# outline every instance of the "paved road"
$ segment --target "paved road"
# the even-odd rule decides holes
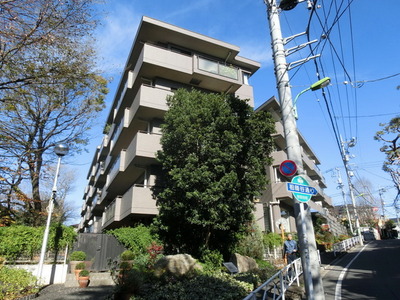
[[[96,286],[84,288],[72,287],[64,287],[64,284],[55,284],[49,286],[41,291],[36,299],[39,300],[98,300],[113,299],[112,295],[114,287],[112,286]]]
[[[371,241],[363,247],[359,246],[329,267],[323,274],[323,280],[326,300],[352,299],[374,299],[391,300],[400,299],[400,239],[392,240]]]

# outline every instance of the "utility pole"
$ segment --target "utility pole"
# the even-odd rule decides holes
[[[338,180],[337,180],[339,188],[341,189],[343,200],[344,205],[346,210],[347,218],[349,223],[350,231],[352,235],[354,234],[353,229],[352,222],[350,216],[346,199],[346,195],[344,189],[344,185],[341,176],[339,168],[335,168],[337,174]]]
[[[379,192],[381,203],[382,214],[383,222],[384,222],[386,218],[385,217],[385,209],[384,207],[385,203],[382,196],[383,194],[383,192],[387,191],[383,188],[379,188]]]
[[[279,15],[279,11],[276,0],[264,0],[266,5],[270,31],[276,79],[280,105],[282,112],[282,118],[288,158],[296,163],[299,175],[305,174],[301,155],[302,151],[300,146],[295,116],[294,117],[292,98],[288,72],[290,68],[286,61],[286,56],[288,52],[285,51],[284,45],[298,35],[289,38],[283,39],[281,29]],[[296,224],[299,240],[302,266],[306,292],[308,300],[321,300],[325,299],[323,287],[320,272],[320,268],[313,227],[310,210],[307,204],[294,200],[294,209],[296,220]],[[312,58],[308,58],[302,62],[307,61]],[[299,1],[295,0],[296,4]]]
[[[359,237],[359,241],[360,245],[363,245],[363,238],[361,232],[361,230],[359,220],[359,216],[357,211],[355,198],[354,193],[354,188],[352,183],[351,178],[353,174],[350,168],[349,163],[350,156],[349,154],[348,147],[353,147],[356,143],[356,139],[354,138],[347,142],[344,142],[340,136],[341,144],[341,150],[342,158],[345,168],[349,187],[349,191],[352,202],[354,213],[356,230]],[[345,148],[345,144],[347,144],[347,148]]]

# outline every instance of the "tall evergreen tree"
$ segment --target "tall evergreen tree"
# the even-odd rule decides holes
[[[275,131],[273,119],[265,112],[255,113],[247,102],[231,95],[205,93],[195,90],[189,91],[181,89],[168,99],[169,109],[165,116],[165,123],[162,128],[162,151],[158,152],[157,157],[162,166],[162,173],[154,190],[159,208],[159,214],[156,220],[160,236],[164,241],[167,252],[185,252],[199,257],[205,249],[217,250],[226,255],[231,251],[238,241],[240,234],[244,233],[253,219],[254,200],[266,186],[265,168],[271,161],[270,154],[273,147],[273,140],[271,134]]]

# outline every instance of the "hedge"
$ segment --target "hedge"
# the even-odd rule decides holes
[[[32,227],[20,225],[14,225],[16,226],[4,227],[0,227],[0,256],[4,257],[8,260],[16,260],[22,257],[28,257],[32,259],[34,255],[40,253],[45,227]],[[76,237],[76,233],[72,227],[68,227],[64,225],[55,224],[50,227],[48,244],[47,249],[51,251],[60,250],[64,249],[67,245],[67,244],[72,245]]]

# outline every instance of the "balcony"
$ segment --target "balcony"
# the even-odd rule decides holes
[[[163,119],[165,113],[168,109],[166,98],[169,96],[174,94],[169,90],[145,85],[141,85],[129,107],[120,110],[116,116],[115,121],[119,124],[113,128],[112,137],[110,149],[110,153],[115,154],[123,149],[127,148],[132,137],[139,130],[147,129],[147,124],[145,123],[155,119]]]
[[[156,152],[161,149],[160,138],[161,140],[161,135],[157,134],[150,134],[146,132],[138,132],[126,150],[125,161],[125,165],[124,169],[127,169],[132,163],[141,164],[146,164],[153,163],[156,156]]]
[[[152,78],[156,73],[159,77],[187,84],[195,85],[200,88],[218,92],[229,90],[234,93],[242,84],[242,80],[239,76],[239,69],[235,66],[226,65],[221,62],[215,61],[202,57],[188,55],[183,53],[179,53],[159,46],[146,43],[143,47],[136,64],[129,76],[127,87],[132,88],[137,78],[143,77]]]
[[[98,160],[102,160],[108,154],[109,146],[109,139],[108,135],[104,135],[103,138],[102,143],[101,143],[98,155]]]
[[[143,168],[148,165],[155,163],[155,155],[157,151],[161,149],[160,141],[161,135],[155,134],[150,134],[146,132],[138,132],[135,136],[126,150],[122,150],[114,162],[110,167],[105,185],[103,189],[107,190],[108,194],[107,198],[109,199],[117,196],[117,191],[128,189],[136,179],[138,177],[143,173]]]
[[[91,214],[91,206],[87,206],[86,212],[83,218],[84,218],[84,222],[87,223],[90,219],[92,215]]]
[[[234,66],[226,65],[220,62],[212,60],[202,57],[198,57],[198,69],[201,70],[215,74],[229,78],[234,80],[238,80],[238,76],[239,70],[238,68]]]
[[[169,90],[145,85],[141,85],[141,86],[136,94],[133,102],[129,109],[129,117],[128,123],[131,124],[132,120],[135,118],[149,119],[156,118],[163,118],[164,114],[168,109],[167,102],[166,100],[168,96],[172,96],[174,94]]]
[[[112,222],[119,221],[119,214],[121,202],[121,197],[116,197],[105,209],[103,213],[102,222],[102,227],[103,229],[109,226]]]
[[[112,228],[112,223],[117,222],[124,221],[127,217],[131,218],[137,216],[149,215],[153,216],[157,214],[158,210],[156,206],[156,201],[152,197],[152,193],[150,188],[138,185],[134,185],[121,197],[119,196],[114,199],[111,204],[107,206],[103,214],[102,227],[104,229],[111,226]]]
[[[105,162],[101,161],[97,164],[97,170],[95,176],[93,185],[98,188],[102,188],[103,184],[104,185],[106,177],[105,174],[105,167],[104,169]]]
[[[123,195],[121,204],[120,217],[121,220],[125,218],[131,214],[150,215],[154,215],[158,214],[158,210],[156,206],[156,201],[152,197],[152,193],[150,188],[136,185],[132,187]]]

